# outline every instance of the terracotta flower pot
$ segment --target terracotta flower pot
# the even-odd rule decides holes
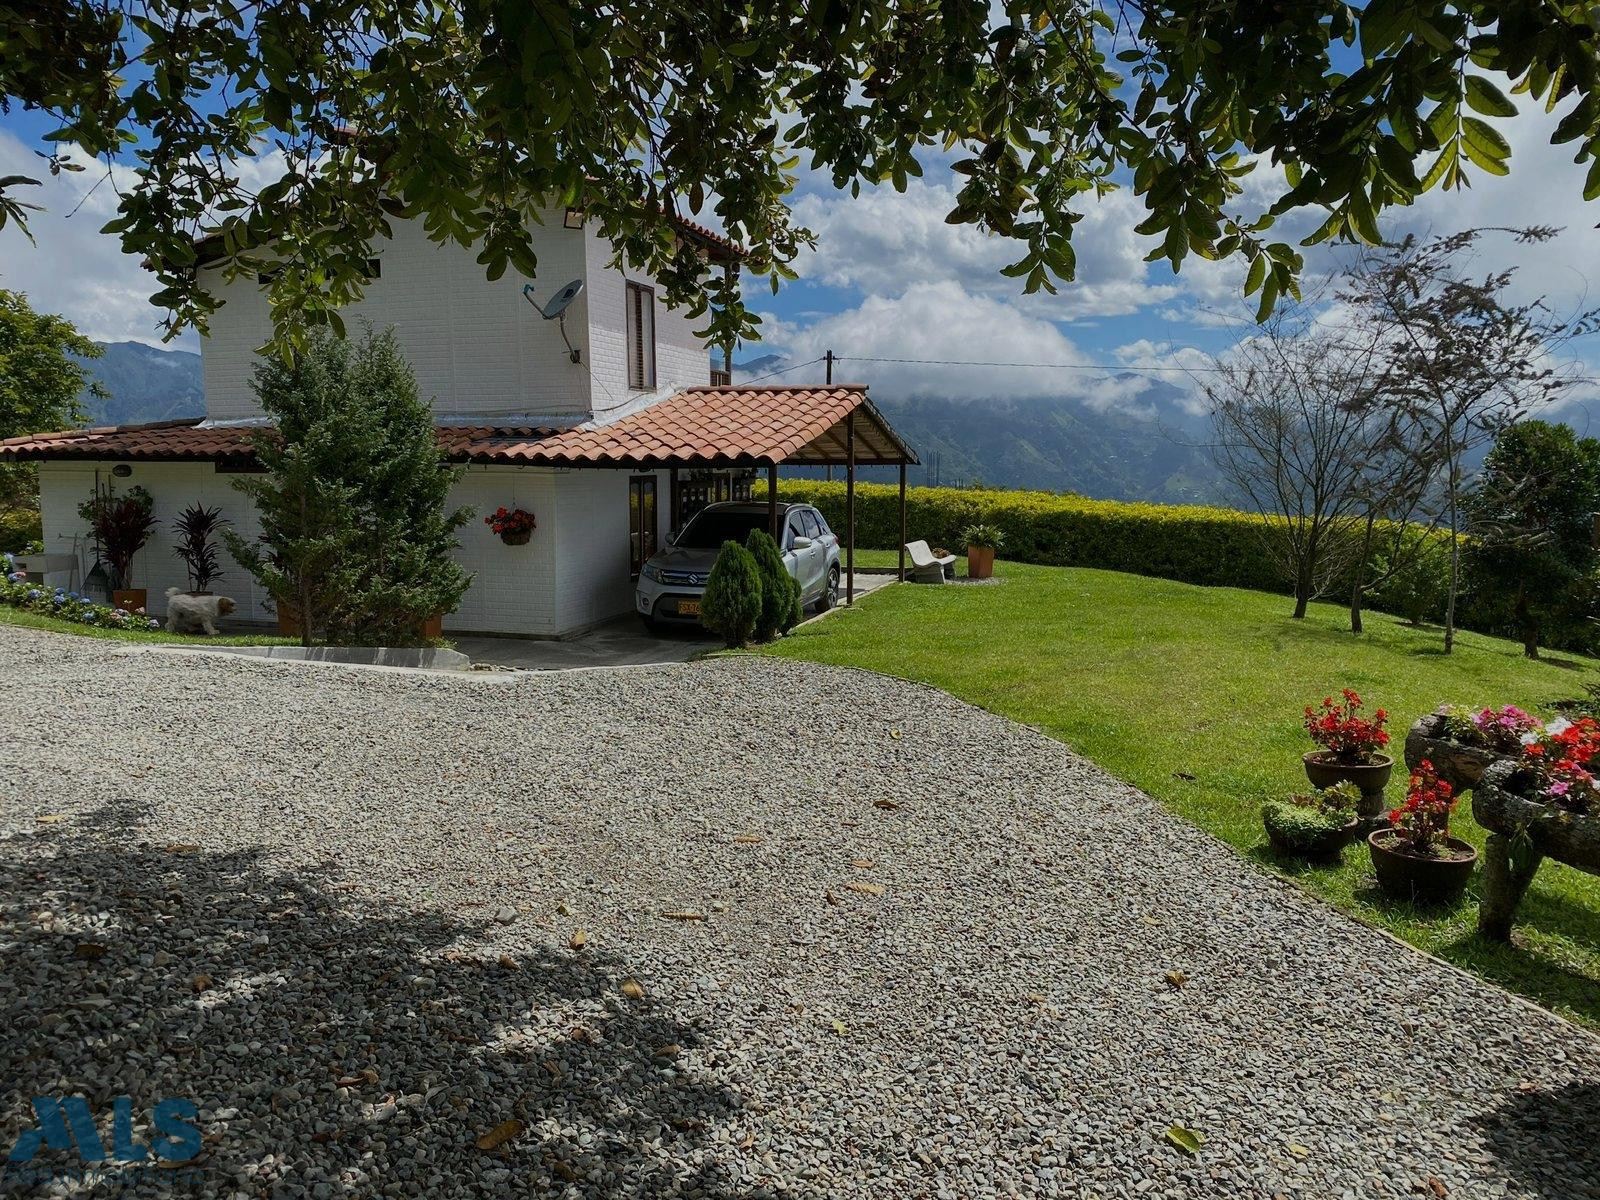
[[[970,546],[967,550],[968,566],[968,577],[974,579],[986,579],[992,576],[995,552],[993,547]]]
[[[421,624],[419,636],[424,639],[438,639],[442,637],[442,613],[435,613]]]
[[[145,608],[147,603],[147,589],[141,588],[132,588],[128,589],[117,589],[112,592],[112,600],[113,606],[131,612]]]
[[[518,546],[527,544],[531,538],[532,530],[528,529],[521,530],[509,530],[499,534],[503,543],[509,546]]]
[[[1390,755],[1374,754],[1372,762],[1363,764],[1351,763],[1340,759],[1328,752],[1319,750],[1306,753],[1303,757],[1304,770],[1312,786],[1320,790],[1348,781],[1353,783],[1362,791],[1362,799],[1358,807],[1358,816],[1369,819],[1377,817],[1383,810],[1383,793],[1392,773],[1394,763]]]
[[[278,604],[276,614],[277,631],[280,636],[299,638],[302,634],[302,627],[297,613],[284,604]]]
[[[1444,839],[1449,856],[1434,857],[1412,854],[1405,836],[1392,829],[1378,829],[1369,834],[1367,840],[1374,870],[1381,888],[1392,898],[1434,904],[1449,904],[1459,900],[1471,878],[1477,859],[1477,850],[1461,839],[1451,837]]]

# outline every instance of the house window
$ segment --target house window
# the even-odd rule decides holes
[[[637,578],[642,566],[657,550],[657,481],[655,475],[631,477],[629,483],[630,573]]]
[[[653,390],[656,386],[656,363],[653,289],[629,281],[626,285],[626,334],[629,388],[635,390]]]

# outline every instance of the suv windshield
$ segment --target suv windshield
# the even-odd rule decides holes
[[[719,549],[725,541],[733,540],[743,544],[752,529],[766,527],[766,516],[762,513],[731,511],[707,511],[696,516],[684,530],[676,542],[676,546],[692,549]]]

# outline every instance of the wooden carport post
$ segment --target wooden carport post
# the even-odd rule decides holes
[[[768,489],[769,493],[768,504],[769,531],[774,541],[778,542],[780,553],[784,550],[779,535],[778,501],[777,496],[778,468],[777,463],[770,463],[768,467]]]
[[[853,605],[854,575],[855,521],[854,517],[855,489],[855,412],[853,408],[847,417],[846,436],[847,464],[847,488],[846,511],[847,538],[846,551],[846,605]]]
[[[905,582],[905,572],[907,517],[906,509],[907,499],[907,467],[903,456],[899,464],[899,493],[898,497],[899,531],[898,582]]]

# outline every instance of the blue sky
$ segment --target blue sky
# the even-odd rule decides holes
[[[934,158],[904,194],[878,187],[852,199],[819,177],[803,176],[793,201],[798,220],[818,233],[818,247],[797,263],[803,277],[774,297],[758,282],[751,298],[767,319],[765,344],[743,347],[741,359],[777,352],[798,363],[832,349],[847,360],[836,377],[865,380],[881,393],[985,397],[1079,396],[1107,405],[1118,401],[1098,368],[1132,367],[1184,385],[1181,370],[1249,333],[1253,306],[1240,298],[1241,267],[1191,260],[1176,277],[1164,262],[1143,262],[1151,243],[1132,233],[1144,210],[1127,191],[1085,200],[1075,239],[1081,278],[1055,295],[1027,296],[998,269],[1015,257],[1015,246],[967,227],[945,225],[955,183],[943,160]],[[1534,249],[1495,245],[1481,266],[1498,266],[1514,253],[1523,295],[1548,294],[1558,310],[1600,301],[1600,208],[1581,202],[1582,170],[1547,139],[1558,116],[1523,113],[1503,127],[1514,148],[1512,175],[1502,180],[1479,175],[1465,193],[1434,193],[1385,219],[1388,231],[1458,229],[1469,225],[1547,223],[1568,230],[1556,243]],[[27,291],[37,307],[65,313],[96,339],[159,342],[158,313],[145,302],[152,286],[140,267],[98,230],[115,206],[115,180],[94,168],[48,180],[33,198],[48,208],[35,218],[36,248],[12,227],[0,232],[0,285]],[[35,115],[14,113],[0,119],[0,173],[40,174],[47,123]],[[970,368],[918,363],[868,363],[864,358],[951,359],[1076,365],[1076,370],[1047,367]],[[1265,201],[1276,181],[1264,168],[1248,179],[1242,209]],[[1341,250],[1312,252],[1307,264],[1312,276],[1338,267]],[[784,375],[783,382],[821,380],[820,367]],[[1291,235],[1312,227],[1310,215],[1283,228]],[[195,350],[198,340],[189,333],[177,344]],[[1600,363],[1600,350],[1581,349],[1585,358]]]

